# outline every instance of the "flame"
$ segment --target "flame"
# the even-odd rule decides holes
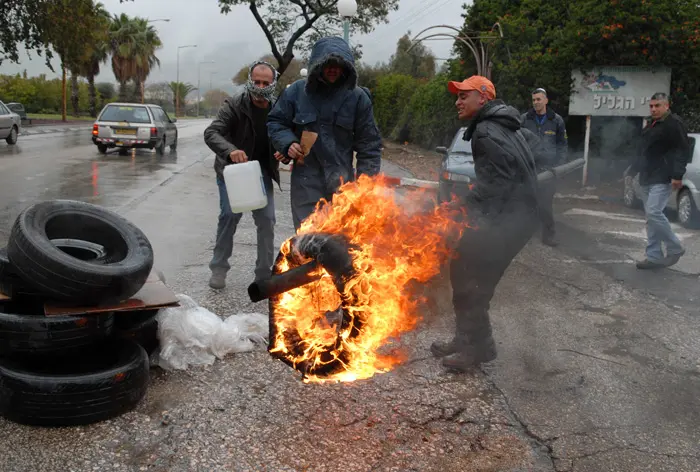
[[[436,207],[426,190],[410,190],[400,204],[394,189],[382,175],[375,177],[360,176],[357,181],[344,184],[330,203],[323,202],[302,225],[297,236],[319,232],[342,235],[350,242],[354,274],[344,284],[340,294],[331,276],[323,267],[316,270],[321,279],[271,299],[272,320],[274,325],[269,352],[305,373],[304,382],[347,382],[369,378],[378,373],[386,372],[403,360],[401,354],[394,352],[383,353],[382,349],[403,333],[412,330],[420,319],[417,310],[420,300],[408,289],[413,280],[423,284],[439,273],[441,267],[451,255],[450,237],[459,237],[466,226],[463,222],[463,210],[448,203]],[[275,268],[277,274],[299,265],[298,256],[293,254],[292,238],[283,244]],[[338,307],[345,308],[342,322]],[[432,205],[426,212],[426,203]]]

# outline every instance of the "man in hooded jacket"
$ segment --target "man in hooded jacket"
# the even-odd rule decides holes
[[[381,164],[381,137],[374,118],[371,98],[357,83],[357,74],[351,49],[343,39],[335,37],[326,37],[317,41],[311,51],[308,78],[297,81],[285,90],[270,113],[268,120],[268,132],[273,146],[281,154],[280,159],[290,158],[296,161],[292,167],[291,184],[291,200],[293,221],[297,230],[322,199],[330,201],[341,184],[355,179],[353,164],[353,151],[357,154],[357,173],[372,176],[379,173]],[[304,156],[299,141],[304,130],[318,133],[317,140],[302,163],[296,160]]]
[[[517,110],[496,99],[496,90],[490,80],[481,76],[473,76],[461,82],[449,82],[449,90],[458,96],[456,104],[460,120],[472,120],[464,135],[464,140],[471,140],[476,176],[474,185],[465,202],[470,225],[465,231],[457,247],[458,257],[451,262],[450,274],[453,291],[453,305],[456,316],[456,333],[450,342],[434,342],[430,349],[436,357],[444,357],[443,365],[450,369],[463,371],[496,358],[496,351],[489,315],[490,303],[500,279],[512,260],[528,242],[538,226],[537,181],[536,164],[531,147],[537,143],[536,136],[521,130],[520,115]]]

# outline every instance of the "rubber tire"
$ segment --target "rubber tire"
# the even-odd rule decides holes
[[[175,152],[177,149],[178,135],[176,134],[173,142],[170,146],[170,150],[171,152]]]
[[[30,286],[42,294],[58,301],[92,304],[107,304],[127,300],[141,289],[149,276],[153,266],[154,258],[152,246],[143,232],[131,223],[114,212],[88,203],[66,200],[53,200],[32,205],[20,214],[12,228],[8,244],[8,255],[19,276]],[[52,244],[50,239],[87,239],[102,244],[109,256],[106,264],[97,264],[77,259],[65,253]]]
[[[42,301],[10,301],[0,303],[0,356],[31,355],[47,356],[66,355],[77,352],[84,348],[100,342],[112,334],[115,319],[113,313],[95,314],[80,316],[44,316],[43,305]]]
[[[129,151],[129,148],[120,147],[118,153],[119,151],[119,155],[124,156],[128,155]]]
[[[129,339],[141,345],[150,356],[159,347],[158,330],[158,323],[156,317],[159,311],[158,309],[123,313],[117,312],[114,316],[115,321],[114,336],[118,338]]]
[[[165,154],[166,144],[167,140],[165,135],[161,140],[155,148],[156,154],[161,156]]]
[[[109,419],[133,410],[145,395],[149,381],[149,358],[144,349],[136,343],[123,340],[114,340],[91,352],[85,352],[74,358],[59,358],[55,366],[43,366],[44,372],[39,371],[35,365],[22,360],[0,360],[0,414],[9,420],[17,423],[36,426],[67,426],[86,425]],[[81,366],[93,360],[96,365],[87,372],[75,373],[66,370],[66,366]]]
[[[7,136],[6,141],[8,145],[13,145],[17,143],[18,137],[18,130],[16,126],[13,126],[11,131],[9,135]]]
[[[102,154],[106,154],[108,147],[102,144],[98,144],[97,147],[99,153]]]
[[[681,225],[686,228],[691,229],[697,229],[699,225],[700,219],[700,215],[690,192],[687,188],[683,188],[678,194],[677,198],[678,220]],[[680,210],[681,200],[685,195],[689,199],[690,209],[690,213],[689,217],[687,221],[682,221],[681,216]]]

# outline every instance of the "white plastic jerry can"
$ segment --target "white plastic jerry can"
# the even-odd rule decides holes
[[[238,163],[227,165],[224,169],[223,174],[231,209],[233,213],[239,213],[264,208],[267,204],[267,197],[265,185],[260,165],[258,161],[253,160],[243,163]]]

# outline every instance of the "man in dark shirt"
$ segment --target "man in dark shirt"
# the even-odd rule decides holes
[[[501,277],[512,261],[529,240],[537,227],[537,177],[534,157],[526,136],[521,130],[520,115],[517,110],[496,99],[496,90],[490,80],[481,76],[473,76],[462,82],[449,82],[449,90],[458,96],[456,104],[460,119],[472,121],[464,135],[464,140],[471,140],[476,177],[472,190],[466,199],[466,208],[471,227],[466,229],[457,247],[458,257],[451,262],[450,273],[453,292],[453,305],[456,316],[456,333],[450,342],[434,342],[430,349],[436,357],[444,357],[443,364],[447,368],[462,371],[495,358],[496,354],[489,314],[490,303]]]
[[[663,212],[673,191],[682,188],[682,181],[690,154],[690,145],[687,135],[687,129],[679,117],[671,112],[668,96],[663,93],[655,93],[649,102],[651,115],[649,122],[642,134],[639,158],[634,161],[628,173],[633,177],[638,174],[642,193],[647,222],[647,236],[646,259],[637,263],[638,269],[652,269],[673,266],[686,253]],[[666,244],[666,256],[663,252],[662,243]]]
[[[267,116],[273,102],[277,76],[277,72],[272,65],[264,62],[256,62],[251,66],[245,90],[240,95],[225,100],[216,118],[204,132],[205,142],[216,155],[215,166],[220,203],[220,211],[213,257],[209,265],[212,273],[209,284],[214,289],[225,288],[225,279],[230,266],[228,261],[233,252],[233,238],[242,214],[232,213],[223,176],[223,167],[253,160],[260,162],[268,200],[267,206],[252,212],[257,230],[257,258],[255,272],[255,280],[269,277],[274,260],[274,236],[275,212],[272,180],[279,184],[279,165],[269,141],[267,130]]]

